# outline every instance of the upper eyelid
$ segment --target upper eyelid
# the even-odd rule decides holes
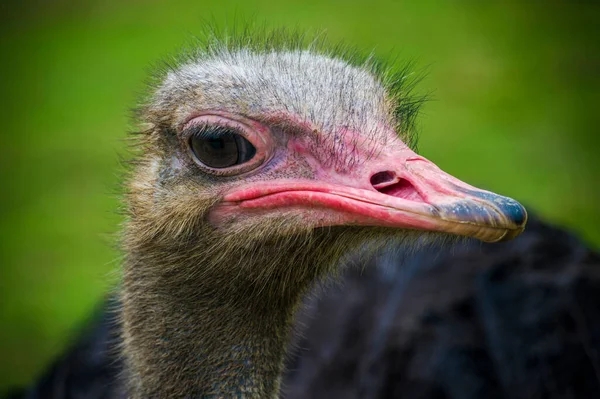
[[[237,126],[227,126],[226,124],[220,125],[207,123],[203,124],[199,122],[198,124],[194,124],[188,127],[182,131],[183,136],[187,138],[194,136],[205,137],[216,136],[218,137],[230,133],[246,136],[245,132]]]

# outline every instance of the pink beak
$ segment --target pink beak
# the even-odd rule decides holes
[[[440,170],[435,164],[407,149],[403,148],[367,161],[351,173],[341,174],[331,170],[315,170],[316,179],[281,179],[257,183],[237,188],[225,194],[221,205],[217,207],[217,212],[247,214],[270,212],[293,209],[297,210],[316,226],[350,225],[382,226],[395,228],[427,230],[474,237],[487,242],[494,242],[512,239],[523,231],[527,220],[526,209],[515,200],[473,187]]]

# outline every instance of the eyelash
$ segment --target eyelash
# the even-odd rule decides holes
[[[245,135],[235,127],[225,126],[206,124],[198,124],[190,127],[183,132],[184,137],[187,142],[191,137],[195,136],[199,138],[218,138],[223,136],[227,134],[236,134],[245,137]]]

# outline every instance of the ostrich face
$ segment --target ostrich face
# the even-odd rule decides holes
[[[344,62],[307,52],[253,54],[242,50],[188,64],[170,73],[156,94],[147,114],[159,150],[148,152],[145,173],[150,193],[143,202],[153,201],[155,207],[162,207],[163,225],[174,224],[175,213],[187,215],[176,220],[205,221],[216,231],[230,232],[245,226],[257,226],[266,221],[301,221],[305,228],[354,225],[435,231],[475,237],[485,241],[497,241],[513,238],[523,230],[527,217],[524,208],[514,200],[475,188],[442,171],[430,161],[412,151],[405,143],[404,132],[398,132],[399,122],[394,114],[395,101],[380,81],[369,71],[351,66]],[[179,223],[178,230],[192,228]]]

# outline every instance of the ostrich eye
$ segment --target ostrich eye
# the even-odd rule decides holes
[[[211,168],[220,169],[242,164],[252,159],[256,153],[256,149],[246,138],[234,131],[221,129],[214,129],[216,130],[203,131],[193,134],[190,138],[190,146],[194,155],[199,162]]]

